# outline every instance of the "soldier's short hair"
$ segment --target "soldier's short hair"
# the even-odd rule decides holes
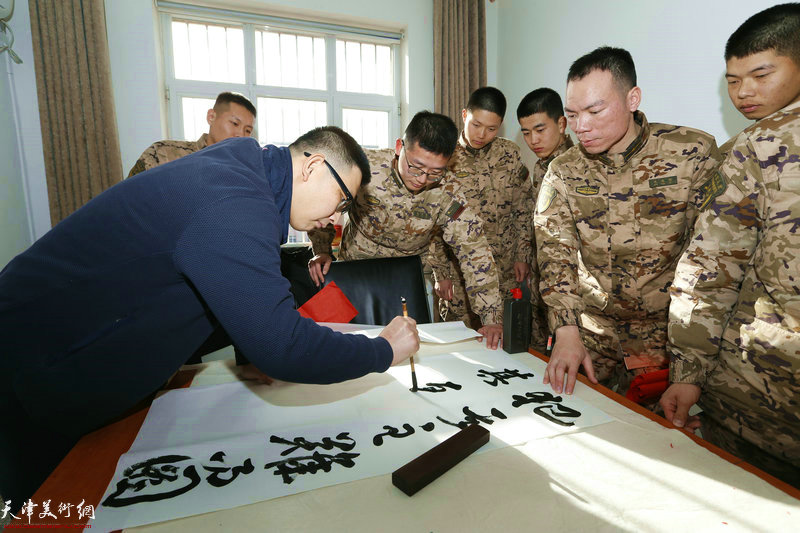
[[[479,88],[472,92],[469,98],[465,109],[470,112],[477,110],[483,110],[495,113],[502,119],[504,118],[507,106],[506,99],[502,92],[498,88],[488,86]]]
[[[576,60],[570,67],[567,78],[567,82],[579,80],[596,70],[609,71],[620,87],[626,92],[633,88],[637,83],[634,61],[630,53],[626,49],[604,46],[592,51]]]
[[[733,32],[726,43],[725,52],[726,61],[734,57],[740,58],[768,50],[774,49],[776,54],[788,57],[800,66],[800,3],[794,2],[777,5],[764,10],[750,17]]]
[[[358,167],[361,173],[361,186],[369,184],[371,177],[370,167],[366,154],[353,137],[343,130],[335,126],[323,126],[311,130],[301,136],[289,146],[293,153],[313,152],[323,154],[330,165],[341,172],[354,166]]]
[[[561,98],[555,90],[548,88],[540,88],[526,94],[521,101],[517,108],[517,118],[519,119],[543,112],[554,121],[557,122],[560,117],[564,116],[563,105]]]
[[[225,91],[219,94],[216,99],[215,103],[213,107],[215,111],[219,112],[228,107],[230,103],[235,103],[244,107],[252,114],[254,118],[258,115],[255,107],[253,104],[248,98],[241,94],[236,92]]]
[[[449,158],[455,150],[459,133],[457,127],[452,119],[444,115],[427,111],[419,111],[412,119],[407,126],[403,138],[405,145],[410,148],[415,144],[421,148],[434,154],[442,155]]]

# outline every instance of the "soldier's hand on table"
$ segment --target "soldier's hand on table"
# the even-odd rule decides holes
[[[693,431],[700,427],[701,423],[698,416],[689,416],[688,411],[698,401],[701,394],[700,387],[692,384],[684,383],[672,383],[660,398],[659,402],[663,409],[665,418],[677,427],[688,429]]]
[[[437,296],[441,299],[449,301],[453,299],[453,285],[452,280],[448,279],[441,279],[443,280],[436,281],[434,286],[434,290]]]
[[[324,282],[324,276],[328,273],[332,260],[332,256],[325,253],[317,254],[308,262],[308,266],[310,277],[318,288]]]
[[[587,376],[592,383],[598,383],[594,373],[591,356],[584,346],[581,339],[578,326],[562,326],[556,330],[556,342],[553,348],[551,357],[546,369],[543,384],[551,384],[552,389],[559,394],[563,392],[569,396],[573,393],[579,367],[583,366]],[[564,377],[566,373],[566,384]]]
[[[393,357],[392,366],[396,365],[417,352],[420,346],[419,335],[416,325],[416,321],[413,318],[397,316],[380,332],[379,336],[385,338],[391,345],[393,352]]]
[[[478,339],[481,343],[485,338],[487,347],[494,350],[502,346],[502,342],[503,328],[501,324],[486,324],[477,331],[484,337]]]
[[[531,270],[530,264],[522,262],[514,262],[513,268],[515,275],[515,279],[517,283],[524,281],[529,277]]]

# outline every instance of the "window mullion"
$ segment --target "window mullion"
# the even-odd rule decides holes
[[[336,93],[336,37],[333,35],[325,35],[326,47],[326,97],[328,116],[328,124],[342,127],[341,112],[338,108],[337,102],[335,97]]]

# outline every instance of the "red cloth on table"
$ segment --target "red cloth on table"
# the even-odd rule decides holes
[[[633,379],[629,388],[626,394],[627,398],[637,403],[644,404],[651,403],[659,398],[667,388],[669,384],[669,369],[664,369],[646,373],[637,376]]]
[[[350,301],[336,284],[332,281],[321,290],[297,310],[301,316],[312,319],[316,322],[348,323],[359,313]]]

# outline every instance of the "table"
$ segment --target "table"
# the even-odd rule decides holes
[[[393,486],[388,474],[235,508],[137,528],[136,531],[280,530],[305,531],[484,531],[488,530],[595,531],[757,531],[800,530],[800,492],[684,431],[668,427],[666,422],[617,394],[582,379],[574,394],[616,418],[613,422],[572,433],[471,456],[413,497],[408,497]],[[125,418],[84,437],[33,497],[33,501],[99,501],[113,474],[118,457],[128,449],[146,415],[146,405]],[[172,381],[170,387],[219,383],[237,379],[232,360],[185,367]],[[423,345],[419,357],[445,352],[473,349],[480,345],[474,340],[448,345]],[[544,357],[537,354],[517,354],[512,357],[542,375]]]

